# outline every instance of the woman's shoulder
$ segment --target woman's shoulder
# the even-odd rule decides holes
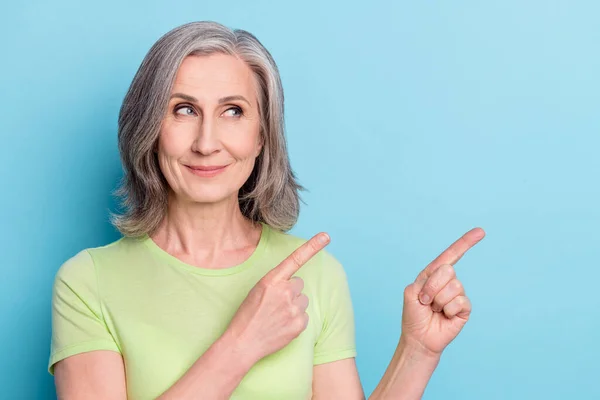
[[[140,240],[124,237],[118,239],[105,245],[84,248],[66,259],[58,268],[55,279],[70,282],[78,282],[96,280],[96,265],[99,259],[107,259],[116,261],[123,252],[139,244]]]

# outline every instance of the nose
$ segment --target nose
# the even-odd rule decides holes
[[[192,151],[199,153],[203,155],[210,155],[220,150],[221,144],[219,139],[217,130],[215,124],[207,118],[206,119],[202,119],[201,124],[198,130],[197,136],[192,144]]]

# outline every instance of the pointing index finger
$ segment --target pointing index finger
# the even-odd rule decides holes
[[[328,244],[330,241],[329,235],[323,232],[321,232],[310,239],[297,249],[266,275],[269,279],[280,280],[288,280],[307,262]]]
[[[463,257],[465,253],[481,240],[485,235],[484,229],[479,228],[474,228],[466,233],[443,252],[426,267],[421,273],[425,276],[420,276],[421,279],[429,277],[434,272],[442,265],[447,264],[454,265]]]

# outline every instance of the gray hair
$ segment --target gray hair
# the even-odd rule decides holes
[[[123,179],[115,193],[121,200],[123,214],[111,213],[111,222],[124,235],[134,237],[152,233],[166,216],[169,187],[159,167],[156,151],[160,129],[168,104],[170,94],[178,69],[186,56],[220,53],[236,56],[245,61],[254,73],[258,88],[258,99],[260,111],[260,133],[263,145],[250,176],[239,191],[238,198],[242,214],[253,221],[263,222],[278,230],[287,231],[295,225],[299,212],[299,191],[304,189],[297,181],[290,165],[284,129],[284,97],[279,71],[270,53],[251,33],[243,30],[233,30],[215,22],[203,21],[188,23],[175,28],[164,35],[152,46],[135,75],[121,107],[118,120],[118,141],[123,167]]]

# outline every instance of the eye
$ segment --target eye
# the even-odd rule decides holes
[[[182,104],[175,107],[174,112],[175,114],[185,116],[192,116],[196,114],[194,109],[191,105],[187,104]]]
[[[227,109],[223,114],[229,117],[239,118],[240,117],[243,115],[243,112],[241,108],[237,106]]]

